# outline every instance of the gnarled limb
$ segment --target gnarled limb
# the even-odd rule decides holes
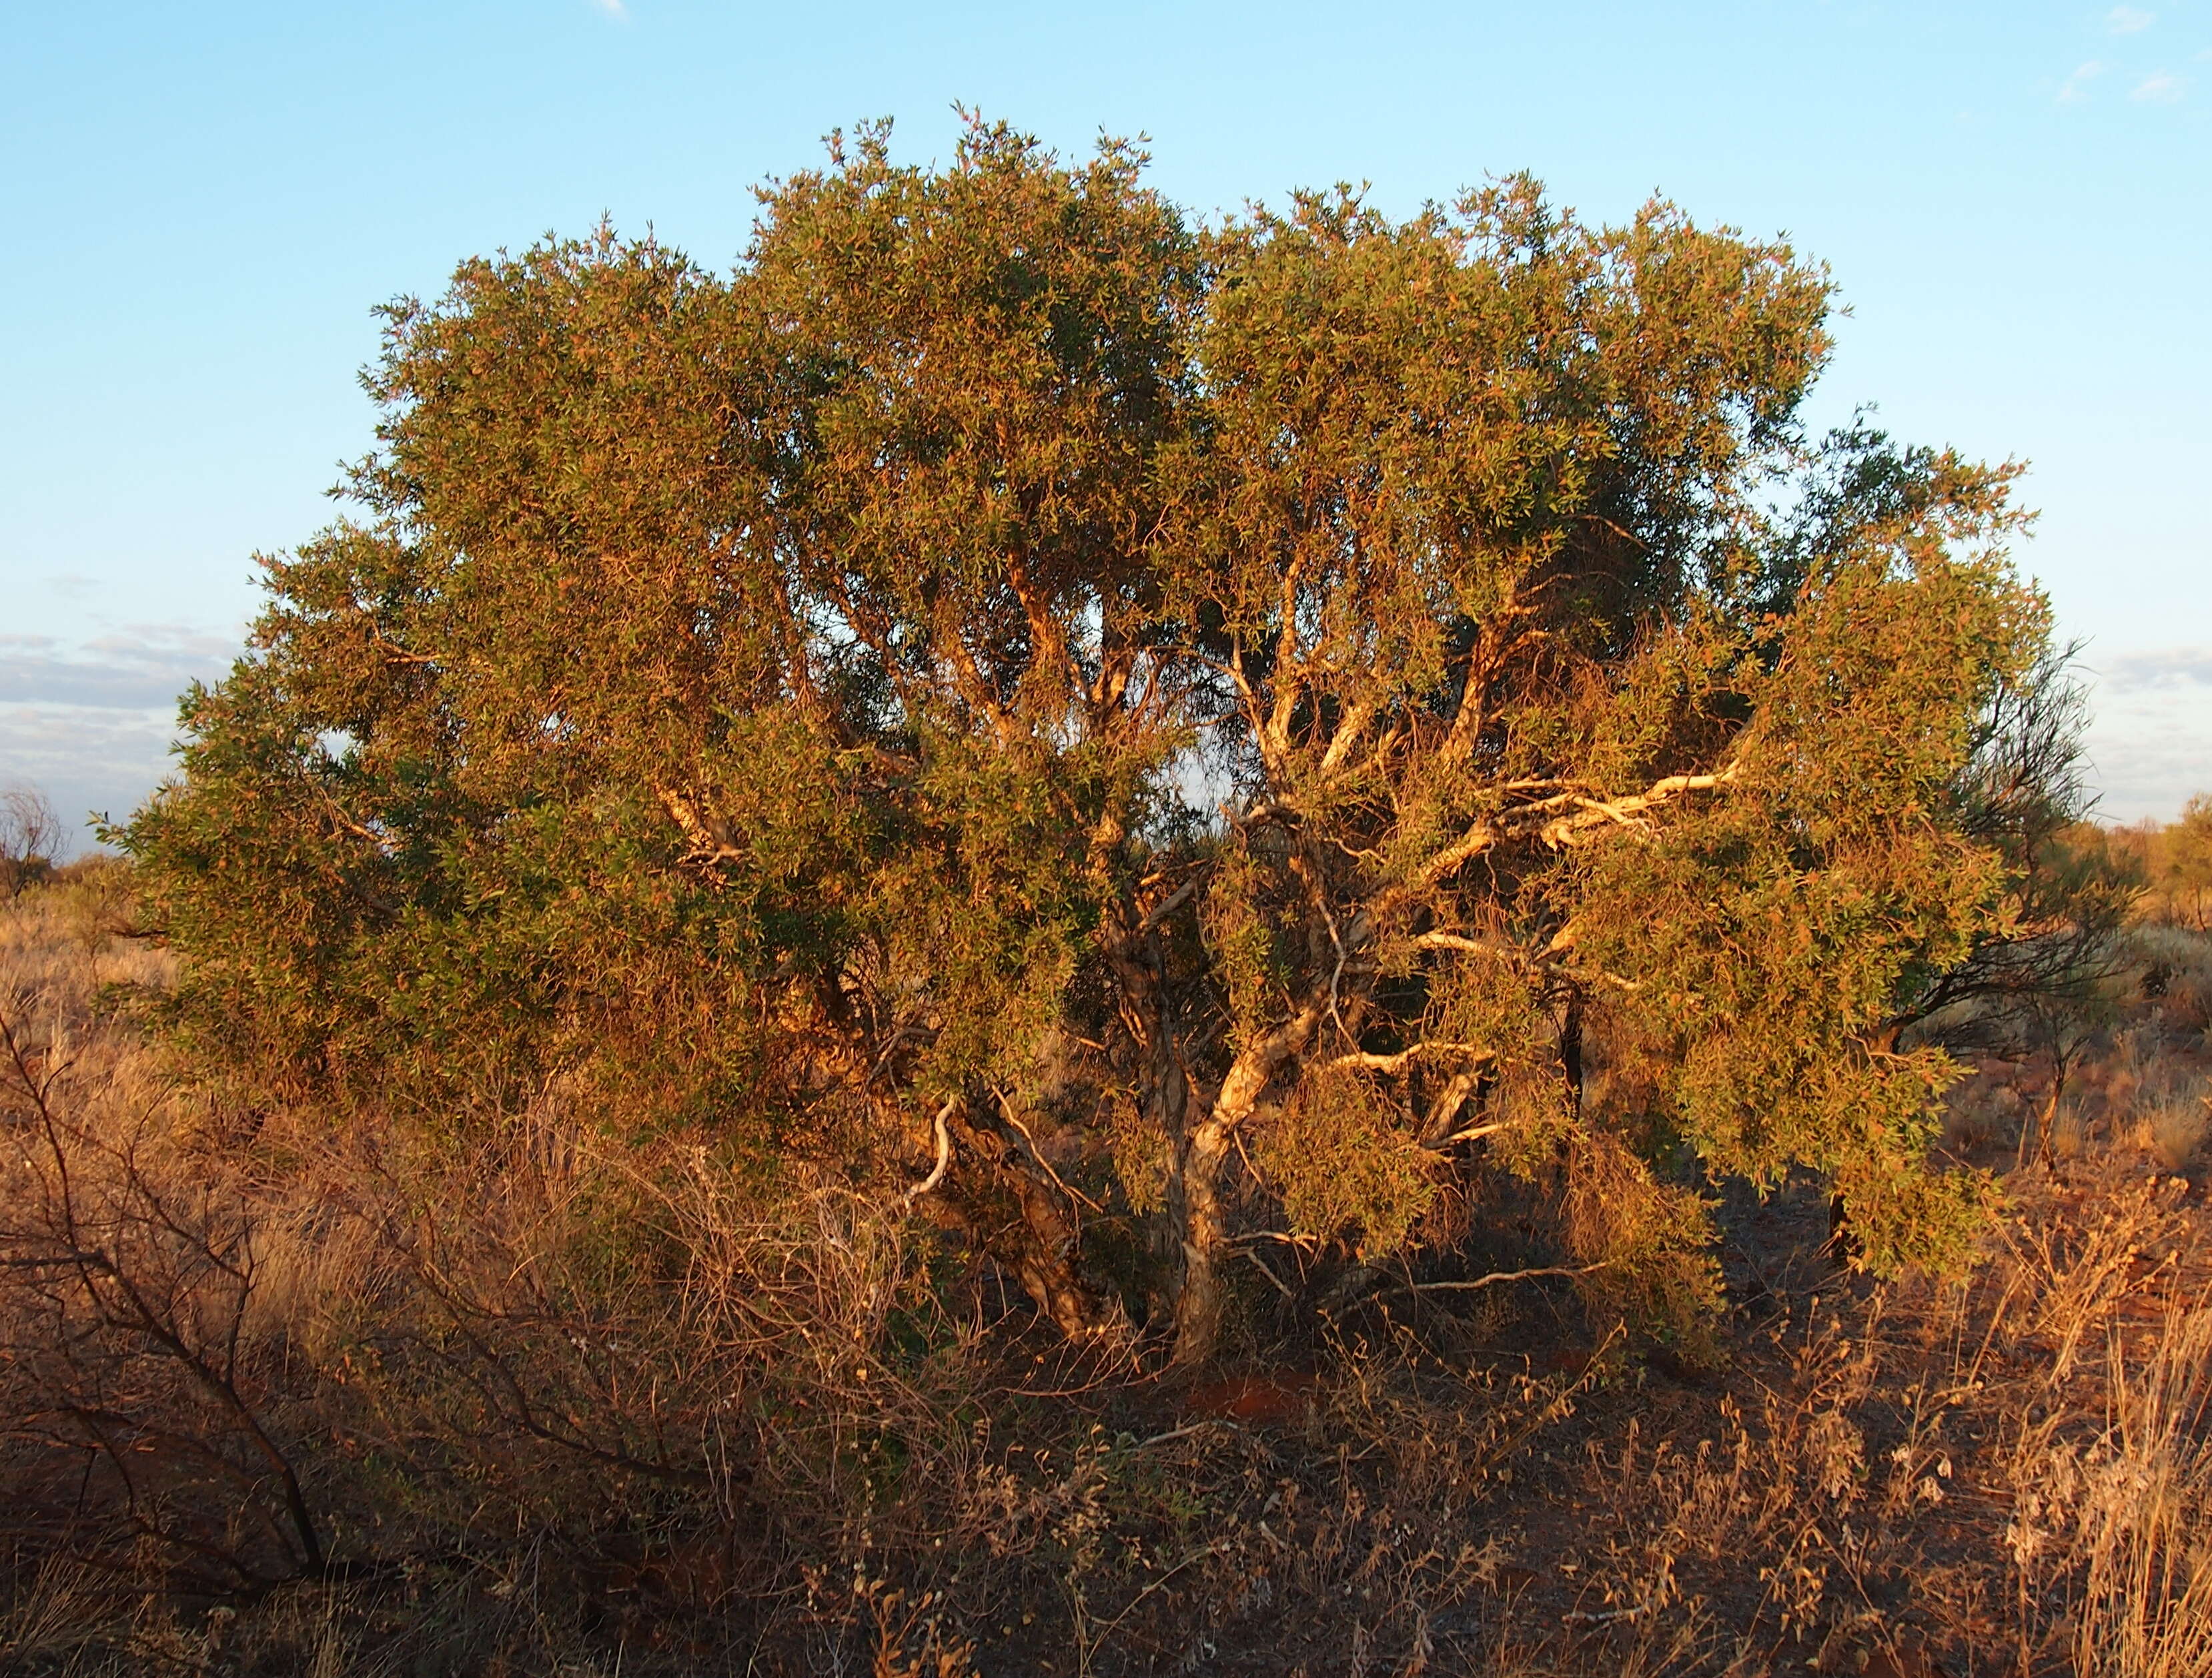
[[[1044,1316],[1071,1337],[1090,1334],[1105,1325],[1112,1314],[1081,1278],[1075,1265],[1082,1234],[1074,1202],[1048,1164],[1037,1154],[1024,1129],[1008,1122],[1002,1115],[963,1101],[947,1103],[946,1119],[964,1133],[961,1139],[969,1157],[989,1164],[1016,1203],[1018,1216],[1006,1235],[1006,1257],[1020,1284]]]
[[[1687,792],[1711,790],[1733,784],[1738,775],[1741,763],[1733,763],[1715,774],[1672,775],[1655,781],[1644,793],[1607,800],[1576,796],[1571,799],[1576,810],[1544,824],[1538,836],[1551,848],[1568,848],[1579,842],[1577,836],[1589,829],[1610,824],[1631,828],[1640,824],[1636,818],[1644,812],[1668,802]]]
[[[1308,1047],[1329,1009],[1327,996],[1310,997],[1287,1021],[1245,1047],[1237,1056],[1203,1119],[1178,1139],[1168,1188],[1168,1210],[1181,1253],[1182,1272],[1174,1308],[1176,1363],[1188,1365],[1208,1362],[1218,1347],[1224,1301],[1220,1263],[1229,1249],[1226,1214],[1222,1198],[1222,1172],[1239,1131],[1257,1108],[1267,1087],[1283,1067]]]

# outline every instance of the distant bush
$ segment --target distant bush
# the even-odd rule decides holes
[[[0,787],[0,891],[12,899],[29,886],[42,882],[53,870],[55,852],[64,838],[64,830],[52,806],[39,789],[23,783]]]
[[[2166,824],[2150,819],[2126,826],[2096,829],[2085,833],[2083,842],[2132,878],[2136,889],[2136,911],[2141,919],[2203,930],[2212,930],[2212,793],[2192,796],[2176,821]]]

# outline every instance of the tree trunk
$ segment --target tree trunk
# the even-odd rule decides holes
[[[1018,1219],[1000,1237],[1005,1244],[1002,1255],[1042,1314],[1071,1338],[1097,1331],[1110,1315],[1082,1279],[1075,1264],[1082,1234],[1073,1203],[1018,1128],[995,1116],[981,1117],[969,1107],[958,1119],[970,1157],[990,1161],[1018,1207]]]
[[[1175,1363],[1199,1365],[1212,1360],[1218,1346],[1224,1301],[1221,1270],[1227,1242],[1226,1221],[1220,1197],[1222,1170],[1231,1145],[1231,1128],[1211,1116],[1182,1140],[1168,1185],[1170,1225],[1178,1244],[1181,1275],[1174,1302]]]
[[[1579,988],[1569,992],[1560,1037],[1559,1052],[1571,1116],[1578,1123],[1582,1116],[1585,1086],[1583,998]]]
[[[1220,1270],[1227,1251],[1227,1219],[1221,1196],[1222,1177],[1237,1132],[1251,1116],[1276,1073],[1308,1045],[1326,1011],[1326,999],[1315,999],[1279,1027],[1239,1052],[1203,1120],[1176,1138],[1167,1194],[1170,1223],[1182,1268],[1174,1308],[1176,1364],[1188,1365],[1209,1362],[1218,1351],[1225,1295]]]

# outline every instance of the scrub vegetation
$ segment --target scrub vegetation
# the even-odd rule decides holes
[[[727,277],[611,232],[464,264],[445,297],[387,309],[378,449],[346,478],[356,515],[267,566],[269,606],[228,678],[186,696],[179,772],[88,863],[12,863],[0,921],[0,1416],[9,1574],[0,1664],[24,1671],[605,1672],[2200,1672],[2212,1656],[2212,1307],[2201,1237],[2212,808],[2163,830],[2094,827],[2077,770],[2081,706],[2041,596],[2010,564],[2013,470],[1796,418],[1827,351],[1828,277],[1796,254],[1653,204],[1625,228],[1588,227],[1516,177],[1401,222],[1342,189],[1205,225],[1153,193],[1126,145],[1073,165],[980,121],[945,168],[897,165],[882,129],[834,140],[826,167],[765,187],[754,246]]]

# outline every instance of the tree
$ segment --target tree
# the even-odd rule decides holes
[[[2208,904],[2212,904],[2212,794],[2199,793],[2190,799],[2179,819],[2160,834],[2158,849],[2160,866],[2159,885],[2172,913],[2201,931],[2208,927]]]
[[[1927,961],[1909,978],[1889,1028],[1893,1039],[1919,1027],[1953,1044],[2002,1043],[2024,1008],[2080,1008],[2118,971],[2113,938],[2141,891],[2141,879],[2100,845],[2081,842],[2095,802],[2082,778],[2081,737],[2087,718],[2086,696],[2070,672],[2074,648],[2046,654],[2020,679],[2000,689],[1984,718],[1972,752],[1951,788],[1957,821],[1964,832],[1997,852],[2004,881],[1999,912],[1974,933],[1965,958],[1945,964]]]
[[[64,825],[51,803],[39,789],[24,782],[0,788],[0,885],[11,900],[52,870],[54,851],[64,837]]]
[[[766,1163],[810,1154],[917,1176],[1067,1331],[1156,1310],[1187,1360],[1218,1347],[1239,1239],[1258,1227],[1367,1258],[1420,1244],[1451,1185],[1506,1172],[1547,1194],[1574,1266],[1656,1312],[1692,1310],[1711,1291],[1701,1201],[1669,1158],[1765,1180],[1810,1164],[1850,1190],[1870,1263],[1937,1255],[1966,1225],[1977,1186],[1927,1167],[1930,1106],[1954,1070],[1940,1047],[1899,1047],[1893,1020],[2004,918],[2005,854],[1961,796],[1991,724],[2045,656],[2047,611],[2004,560],[2009,474],[1856,431],[1812,444],[1796,416],[1826,352],[1827,278],[1790,252],[1651,205],[1625,228],[1587,228],[1516,178],[1398,223],[1342,190],[1204,231],[1142,184],[1142,155],[1117,144],[1072,167],[1006,128],[975,124],[945,170],[896,166],[878,128],[767,192],[753,249],[726,281],[611,233],[463,266],[445,300],[389,310],[379,451],[348,480],[367,514],[270,566],[270,607],[229,678],[187,696],[183,771],[125,835],[187,965],[175,1019],[187,1043],[271,1086],[425,1109],[561,1098],[706,1128]],[[1106,1275],[1085,1248],[1086,1208],[1153,1231],[1151,1281]]]

